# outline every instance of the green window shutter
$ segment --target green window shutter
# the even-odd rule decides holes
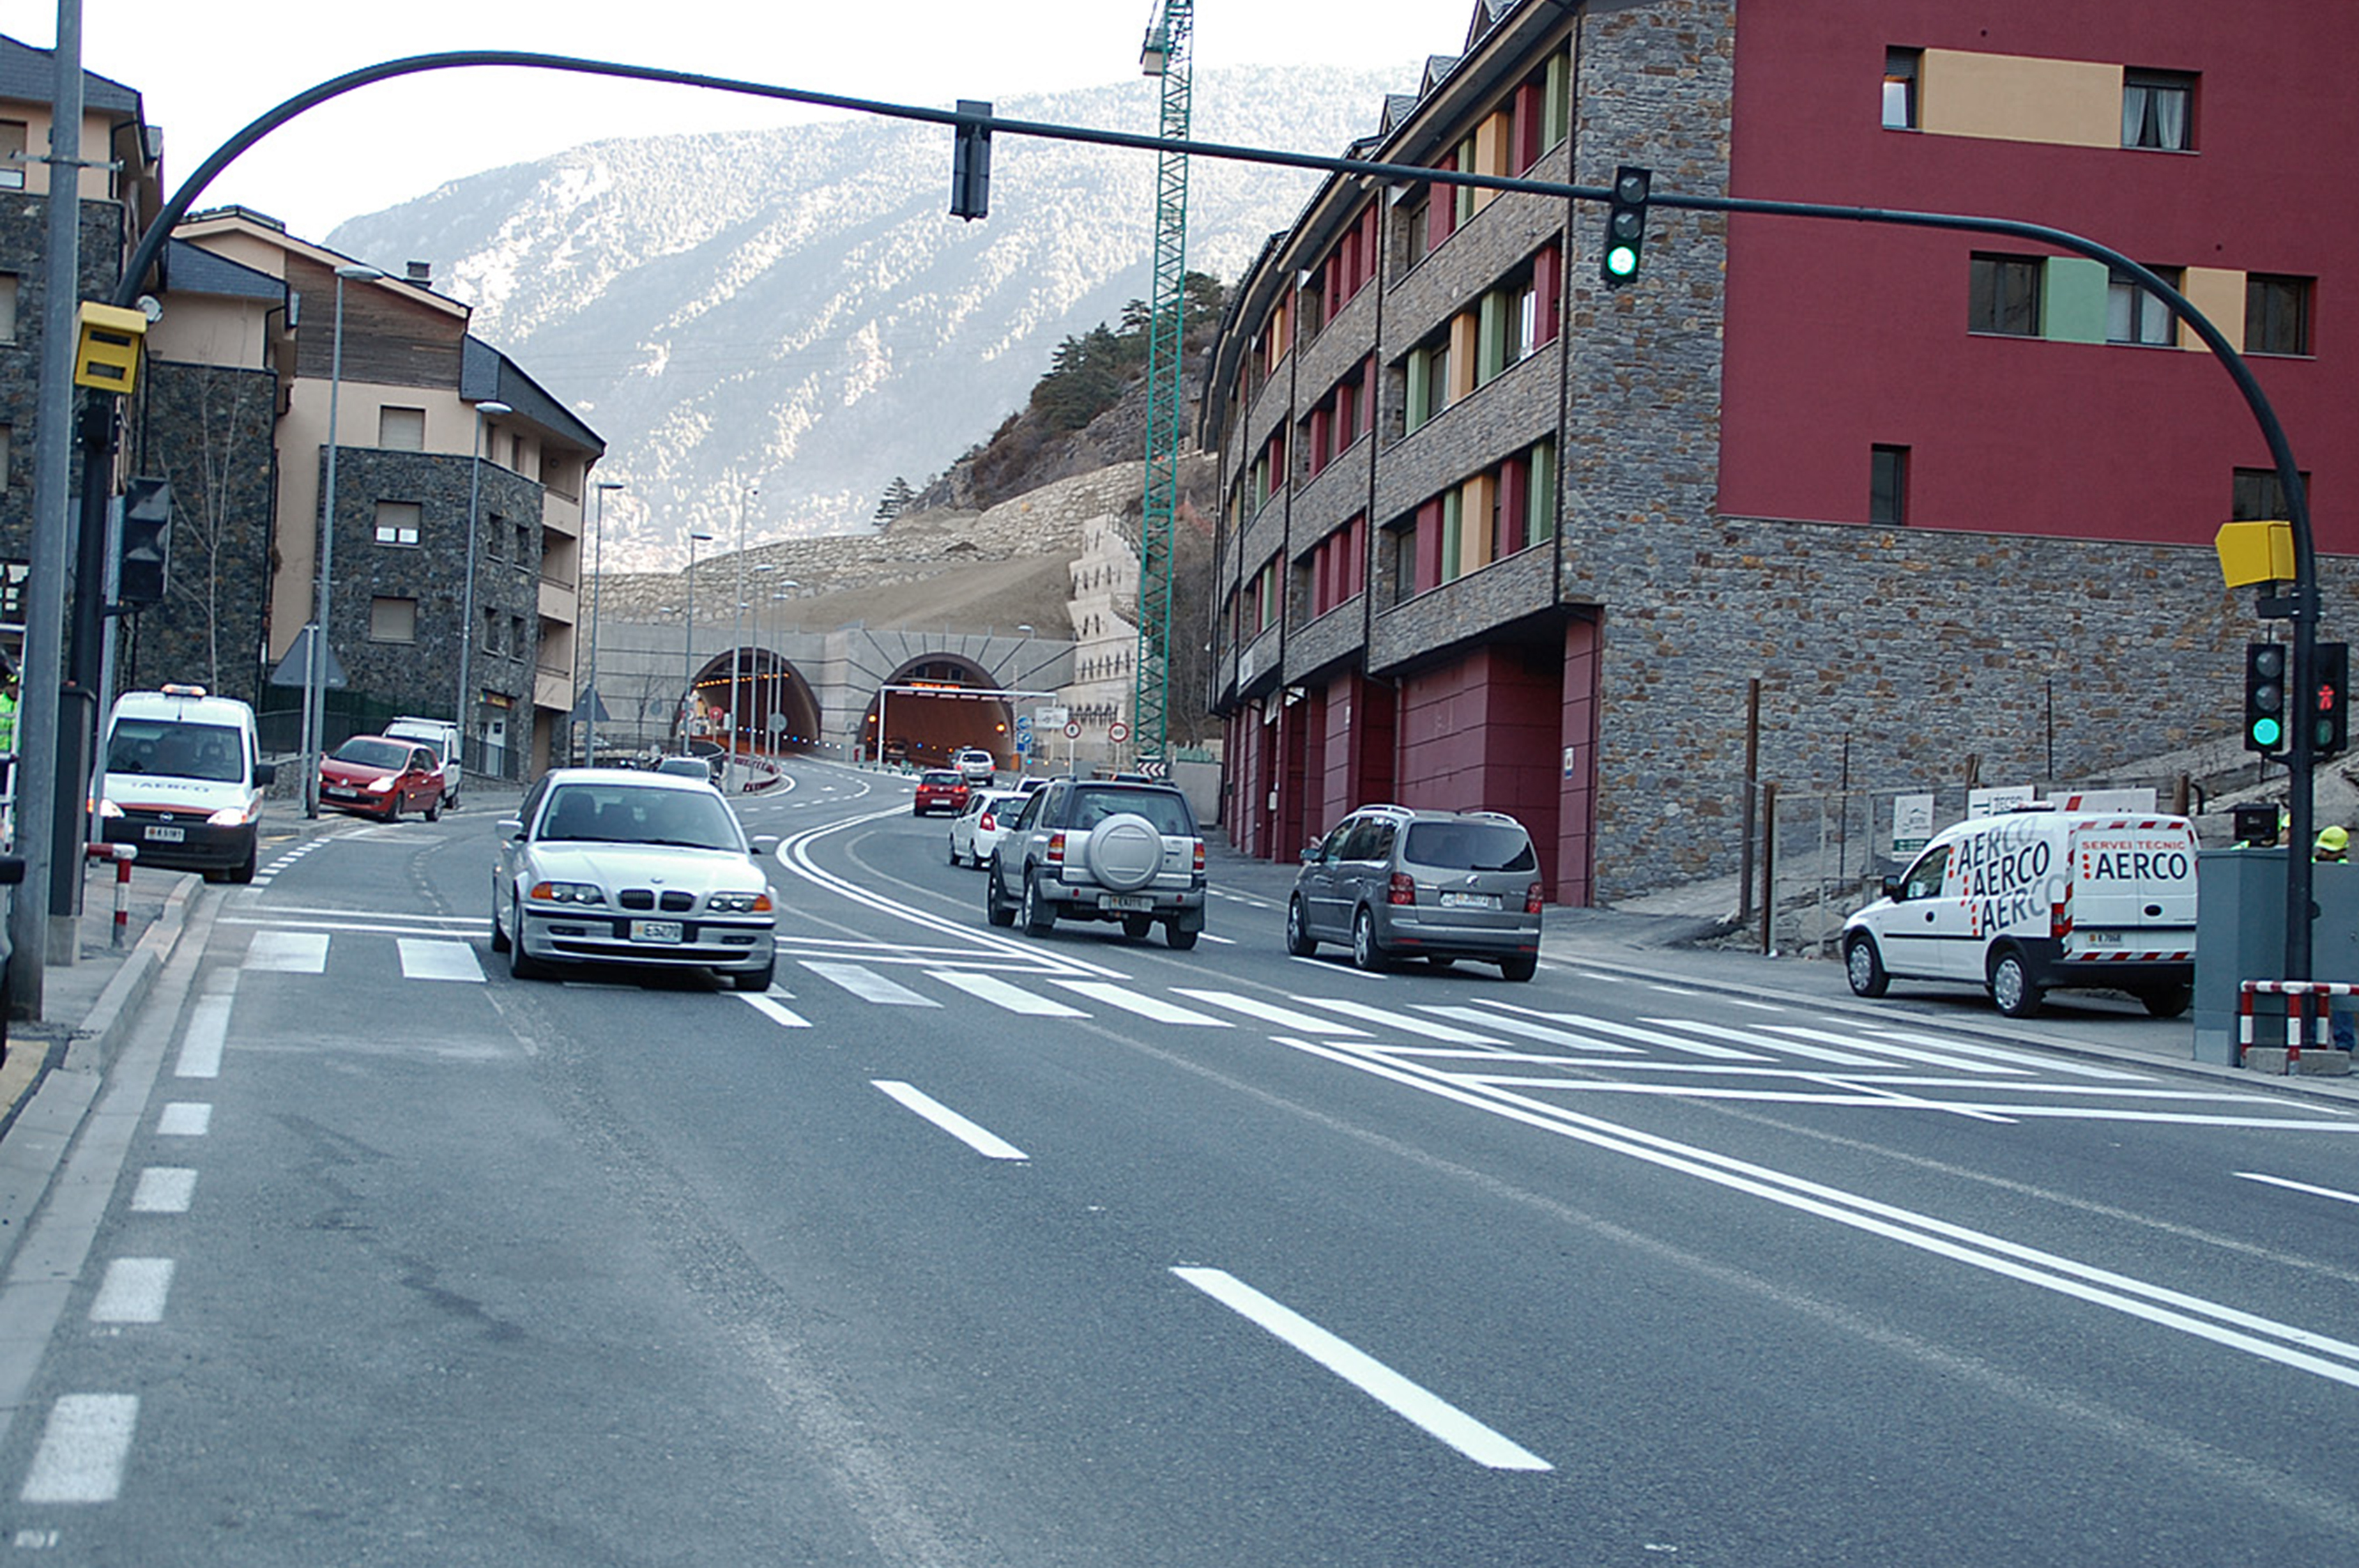
[[[1456,221],[1461,226],[1471,221],[1474,214],[1475,189],[1463,185],[1453,187],[1456,207]],[[1475,171],[1476,164],[1476,142],[1471,135],[1460,145],[1455,160],[1455,167],[1461,173]]]
[[[1430,393],[1432,353],[1430,350],[1419,349],[1411,351],[1408,361],[1406,428],[1411,432],[1417,429],[1432,417]]]
[[[1495,291],[1483,297],[1480,307],[1478,362],[1475,384],[1480,386],[1498,375],[1506,366],[1506,338],[1507,314],[1506,302],[1501,294]]]
[[[1556,477],[1557,457],[1554,440],[1542,440],[1531,449],[1529,460],[1527,537],[1533,544],[1552,537],[1556,530]]]
[[[1551,57],[1548,64],[1545,85],[1543,148],[1552,147],[1566,140],[1570,133],[1570,55],[1564,51]]]
[[[2051,341],[2099,344],[2107,341],[2107,312],[2110,273],[2104,264],[2080,257],[2046,257],[2041,290],[2041,336]]]
[[[1443,582],[1454,581],[1461,574],[1461,551],[1462,541],[1462,500],[1459,489],[1453,488],[1443,496],[1443,513],[1440,576]]]

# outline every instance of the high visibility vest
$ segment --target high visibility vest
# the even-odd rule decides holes
[[[0,691],[0,752],[13,754],[16,749],[16,730],[18,700],[15,695]]]

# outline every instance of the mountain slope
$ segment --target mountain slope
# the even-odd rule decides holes
[[[608,141],[453,182],[425,198],[340,225],[330,243],[388,267],[430,260],[438,289],[475,306],[473,329],[581,413],[611,444],[602,473],[629,484],[609,508],[608,569],[675,567],[693,526],[734,547],[741,486],[761,480],[745,527],[747,541],[864,530],[888,482],[939,473],[1020,407],[1060,340],[1120,317],[1125,302],[1149,292],[1155,172],[1152,154],[1011,136],[995,137],[992,216],[967,225],[946,215],[951,136],[940,127],[855,119],[766,132]],[[1334,153],[1375,127],[1385,91],[1414,77],[1399,72],[1278,68],[1201,73],[1196,85],[1196,139]],[[1200,158],[1190,168],[1190,267],[1230,278],[1299,210],[1315,176]],[[1142,82],[1001,103],[1002,114],[1042,123],[1151,128],[1153,85]]]

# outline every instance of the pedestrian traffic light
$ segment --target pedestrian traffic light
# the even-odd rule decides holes
[[[989,126],[961,124],[954,127],[952,186],[950,211],[952,215],[970,222],[988,215],[991,147]],[[956,106],[958,114],[990,116],[994,105],[988,101],[959,100]]]
[[[1633,280],[1639,269],[1651,183],[1651,170],[1645,168],[1622,165],[1617,170],[1611,197],[1600,270],[1607,287],[1617,287]]]
[[[2244,738],[2245,750],[2274,755],[2286,745],[2286,692],[2288,648],[2283,643],[2266,643],[2248,644],[2246,653]]]
[[[121,604],[154,604],[165,600],[168,576],[169,532],[172,495],[168,481],[158,478],[136,478],[127,481],[124,498],[116,600]]]
[[[2314,760],[2324,760],[2341,754],[2348,746],[2347,709],[2348,645],[2341,643],[2321,643],[2314,646]]]

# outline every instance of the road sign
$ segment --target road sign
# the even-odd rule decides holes
[[[1037,709],[1034,716],[1040,725],[1052,728],[1065,726],[1070,720],[1070,710],[1064,706],[1045,706]]]
[[[1064,733],[1070,739],[1078,739],[1082,731],[1082,727],[1077,722],[1068,721],[1064,727]]]
[[[1129,739],[1129,728],[1124,723],[1117,719],[1109,726],[1109,738],[1112,742],[1119,744]]]
[[[1151,780],[1162,780],[1169,776],[1169,764],[1166,760],[1158,758],[1140,759],[1136,765],[1136,771],[1143,776]]]

